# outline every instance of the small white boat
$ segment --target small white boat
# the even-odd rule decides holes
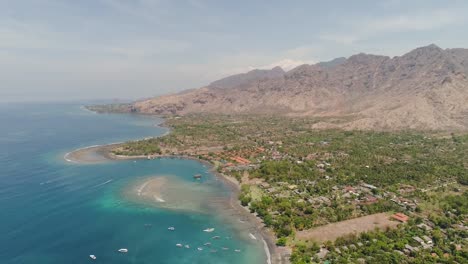
[[[241,252],[241,250],[237,249],[233,250],[236,252]]]
[[[251,233],[249,233],[250,238],[254,240],[258,239]]]
[[[203,230],[204,232],[208,232],[209,233],[214,231],[216,229],[212,228],[208,228]]]
[[[222,247],[222,250],[228,250],[230,248],[224,247]]]
[[[175,227],[168,227],[168,230],[173,231],[175,230]]]
[[[205,246],[210,246],[211,244],[212,243],[208,242],[203,245]]]
[[[213,236],[212,239],[220,239],[220,236]]]
[[[175,245],[178,247],[182,247],[183,245],[179,243]]]
[[[94,255],[89,255],[90,258],[94,260],[96,260],[96,256]]]
[[[189,249],[191,247],[189,245],[185,245],[185,248]]]
[[[200,247],[197,248],[198,251],[202,251],[204,249]]]
[[[128,251],[128,249],[124,248],[122,248],[118,250],[118,252],[123,253],[127,253]]]

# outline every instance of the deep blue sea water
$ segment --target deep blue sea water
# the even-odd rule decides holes
[[[245,233],[222,219],[215,210],[210,214],[162,209],[128,199],[123,193],[132,183],[150,176],[161,175],[173,177],[191,184],[194,174],[203,173],[203,182],[216,189],[219,195],[229,195],[229,190],[211,174],[206,166],[193,160],[168,159],[108,162],[97,164],[74,164],[63,160],[64,154],[77,148],[160,135],[167,130],[154,126],[162,121],[155,117],[131,115],[97,114],[85,110],[78,104],[0,104],[0,263],[42,264],[41,263],[167,263],[175,264],[190,263],[265,263],[262,243],[245,239]],[[196,248],[210,241],[212,245],[199,252]],[[175,247],[176,243],[190,244],[190,249]],[[216,232],[208,233],[201,231],[208,227],[214,227]],[[128,248],[128,254],[117,253],[118,248]],[[214,241],[210,238],[217,234],[222,238]],[[97,260],[90,260],[89,254],[97,255]],[[176,227],[174,233],[166,229],[170,226]],[[230,250],[221,250],[225,246]]]

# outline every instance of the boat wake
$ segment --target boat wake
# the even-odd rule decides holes
[[[111,179],[107,181],[97,185],[96,185],[91,188],[96,188],[107,184],[113,181],[113,179]]]

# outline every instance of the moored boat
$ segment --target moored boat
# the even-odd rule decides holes
[[[94,255],[89,255],[89,256],[91,259],[96,260],[97,257]]]
[[[118,252],[125,253],[129,252],[128,251],[128,249],[124,248],[122,248],[118,250]]]

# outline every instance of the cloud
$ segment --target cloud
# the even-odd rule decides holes
[[[217,57],[202,67],[207,67],[206,70],[211,72],[211,81],[223,77],[235,74],[244,73],[256,69],[271,69],[277,66],[281,66],[286,72],[298,66],[305,64],[313,64],[317,62],[314,58],[320,49],[314,46],[298,46],[298,47],[287,49],[283,51],[266,53],[258,52],[243,52],[235,54]]]
[[[318,36],[320,40],[333,42],[346,45],[353,44],[359,41],[384,34],[401,33],[414,32],[431,31],[461,24],[466,22],[465,13],[467,11],[462,8],[458,9],[452,8],[443,8],[441,9],[435,9],[424,12],[418,12],[399,14],[389,16],[377,17],[370,17],[353,20],[348,19],[342,23],[342,29],[336,32],[327,32]]]
[[[312,61],[296,60],[290,59],[281,59],[283,60],[276,61],[267,65],[257,67],[255,68],[262,69],[271,69],[277,66],[280,66],[283,70],[288,71],[298,66],[305,64],[312,64],[316,62]]]
[[[342,33],[344,34],[323,34],[319,36],[319,39],[325,41],[331,41],[340,44],[352,44],[358,40],[360,36],[356,35],[350,35],[346,34]]]
[[[45,27],[39,24],[35,24],[17,21],[12,19],[2,19],[0,22],[0,48],[13,48],[17,49],[40,48],[52,48],[56,47],[53,45],[56,35],[52,30]]]
[[[300,46],[289,49],[283,52],[283,56],[289,58],[300,59],[309,58],[315,55],[321,51],[321,48],[317,46],[313,45],[302,45],[304,46]]]
[[[173,15],[170,11],[170,7],[171,1],[155,0],[130,0],[132,1],[124,0],[101,0],[101,2],[108,6],[114,11],[124,16],[129,16],[139,20],[142,19],[155,25],[161,25],[166,26],[166,24],[169,20],[166,18]]]
[[[283,70],[288,71],[298,66],[305,64],[313,64],[317,62],[310,60],[306,61],[306,60],[282,59],[281,59],[267,64],[254,64],[249,66],[229,67],[213,67],[213,63],[209,66],[212,74],[210,74],[211,78],[206,78],[207,81],[210,81],[231,75],[248,72],[253,70],[258,69],[268,70],[278,66],[282,68]]]
[[[207,7],[205,2],[201,0],[188,0],[187,3],[191,6],[199,9],[203,9]]]
[[[435,10],[422,14],[409,14],[371,20],[365,25],[364,30],[370,33],[383,32],[397,32],[420,31],[425,31],[439,29],[448,26],[457,24],[464,21],[465,17],[459,10],[449,9],[442,9],[440,10]]]
[[[118,0],[72,1],[43,0],[39,1],[18,0],[0,2],[0,79],[13,90],[24,90],[26,94],[47,94],[43,91],[80,91],[84,88],[90,96],[98,94],[104,96],[115,87],[120,87],[122,95],[135,96],[156,94],[162,90],[177,90],[198,87],[222,77],[255,69],[270,69],[276,66],[289,70],[304,63],[308,64],[361,52],[390,53],[397,55],[430,39],[439,38],[448,48],[454,41],[466,47],[466,37],[462,36],[467,11],[466,7],[454,8],[445,3],[439,8],[422,0],[416,4],[400,0],[392,0],[378,3],[374,13],[370,11],[374,4],[353,5],[354,9],[344,10],[334,7],[318,15],[307,11],[304,17],[280,17],[296,5],[281,6],[269,5],[270,12],[258,13],[251,17],[241,16],[235,7],[217,1],[195,0],[174,1],[168,0]],[[273,34],[264,30],[263,23],[278,30]],[[251,11],[261,5],[252,4],[244,7]],[[424,32],[413,39],[411,32]],[[287,32],[288,38],[280,38]]]
[[[81,56],[114,56],[125,57],[131,59],[141,59],[162,54],[181,53],[186,51],[191,48],[191,43],[179,40],[160,38],[156,36],[140,36],[137,38],[129,38],[122,35],[116,35],[113,39],[89,38],[84,34],[69,33],[64,31],[57,31],[46,25],[27,23],[9,19],[0,20],[0,48],[11,50],[13,52],[21,50],[27,50],[49,52],[65,52],[69,55],[78,54]]]

